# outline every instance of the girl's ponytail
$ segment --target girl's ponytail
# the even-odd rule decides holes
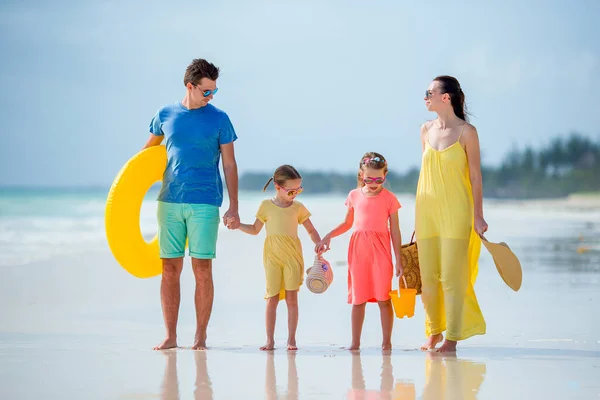
[[[264,186],[263,188],[263,192],[266,191],[267,188],[271,182],[271,180],[272,182],[274,178],[272,177],[271,177]]]
[[[263,191],[265,191],[272,180],[278,185],[283,186],[287,180],[301,179],[302,178],[300,174],[293,166],[289,165],[282,165],[276,169],[272,177],[268,181],[263,188]]]

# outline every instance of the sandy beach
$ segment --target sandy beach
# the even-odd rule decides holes
[[[485,216],[490,226],[489,241],[506,241],[520,257],[524,276],[522,289],[515,294],[499,277],[489,255],[482,250],[479,276],[475,289],[487,323],[487,334],[461,343],[457,356],[442,356],[417,350],[424,340],[424,315],[419,298],[414,319],[395,319],[392,355],[381,355],[379,317],[377,307],[368,307],[360,355],[341,349],[350,339],[350,307],[346,303],[346,245],[349,234],[335,241],[327,257],[334,267],[334,283],[325,294],[315,295],[303,287],[300,292],[299,352],[286,352],[286,310],[282,303],[279,309],[275,352],[259,352],[264,339],[264,284],[261,262],[263,236],[253,237],[221,229],[215,271],[215,304],[208,332],[209,351],[203,352],[189,350],[194,335],[193,280],[188,260],[182,278],[182,300],[179,324],[179,349],[160,352],[150,350],[164,335],[159,296],[160,277],[144,280],[132,277],[114,261],[104,241],[82,244],[85,252],[50,256],[42,260],[1,266],[0,286],[0,399],[199,399],[260,398],[439,399],[529,399],[600,398],[600,320],[597,316],[600,297],[600,207],[568,207],[564,201],[561,207],[555,202],[487,202]],[[305,197],[301,200],[312,212],[314,225],[324,233],[344,216],[343,197]],[[402,195],[401,225],[404,241],[409,240],[413,224],[414,199]],[[241,212],[243,221],[251,221],[261,195],[242,195]],[[142,230],[152,231],[152,202],[143,206]],[[86,199],[87,214],[102,214],[103,198],[91,203]],[[309,238],[302,232],[306,265],[313,263]],[[5,215],[0,223],[11,224]]]

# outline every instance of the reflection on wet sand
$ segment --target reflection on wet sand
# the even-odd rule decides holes
[[[375,399],[392,399],[392,392],[394,383],[393,370],[390,355],[382,355],[381,379],[380,390],[366,390],[361,357],[359,353],[354,353],[352,356],[352,388],[348,393],[347,398],[352,400]]]
[[[161,352],[166,356],[166,361],[163,381],[161,387],[161,400],[176,400],[180,398],[178,377],[177,370],[177,350]],[[195,400],[204,399],[208,400],[213,399],[212,383],[208,373],[207,362],[207,356],[206,351],[194,351],[194,356],[196,371],[195,388],[193,394]]]
[[[277,390],[276,377],[273,352],[269,352],[267,355],[266,369],[265,374],[265,398],[268,400],[281,398],[283,396],[278,396]],[[288,352],[287,356],[288,358],[288,370],[287,391],[283,397],[287,399],[298,399],[298,376],[296,364],[296,354],[293,352]]]
[[[207,351],[194,351],[195,364],[196,368],[196,374],[194,396],[194,400],[205,399],[213,399],[213,394],[212,383],[210,377],[208,373],[207,362]]]
[[[456,355],[450,356],[444,356],[433,353],[427,353],[426,364],[426,383],[423,392],[423,400],[435,399],[462,400],[476,399],[480,387],[485,377],[486,371],[486,367],[485,363],[476,363],[468,360],[456,358]]]
[[[480,387],[485,377],[486,369],[485,363],[477,363],[463,359],[459,359],[455,356],[443,356],[436,353],[426,353],[425,363],[426,381],[423,391],[422,400],[463,400],[476,399]],[[366,390],[360,353],[354,354],[352,358],[352,387],[349,391],[347,398],[354,400],[388,399],[399,400],[413,400],[417,398],[416,389],[413,382],[404,380],[398,380],[394,382],[393,368],[390,356],[383,355],[381,370],[381,382],[379,390]]]
[[[161,389],[161,400],[174,400],[180,398],[179,391],[179,387],[177,371],[177,353],[175,349],[171,351],[164,351],[160,352],[166,357],[165,369],[162,382]]]

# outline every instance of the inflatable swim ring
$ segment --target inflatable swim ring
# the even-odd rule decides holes
[[[148,243],[143,237],[140,226],[140,213],[143,200],[150,187],[155,183],[162,180],[167,161],[166,147],[162,145],[158,145],[143,150],[127,161],[115,178],[108,194],[105,211],[105,227],[107,240],[112,253],[116,260],[126,271],[139,278],[148,278],[162,274],[162,264],[159,255],[158,240],[156,236]]]

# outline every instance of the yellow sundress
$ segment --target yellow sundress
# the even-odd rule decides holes
[[[475,335],[486,333],[486,325],[473,288],[478,272],[478,261],[482,241],[473,229],[474,212],[472,192],[466,153],[459,141],[462,131],[457,142],[443,150],[438,151],[432,148],[427,137],[417,189],[415,227],[422,282],[422,299],[426,314],[426,336],[435,335],[446,331],[446,339],[456,341],[463,340]]]
[[[297,291],[303,282],[304,265],[301,242],[298,236],[298,226],[306,221],[312,215],[301,202],[295,201],[289,207],[283,208],[276,205],[270,200],[263,200],[255,217],[265,224],[266,232],[263,253],[263,262],[265,270],[266,286],[265,298],[275,297],[278,293],[280,300],[285,299],[285,291]]]

